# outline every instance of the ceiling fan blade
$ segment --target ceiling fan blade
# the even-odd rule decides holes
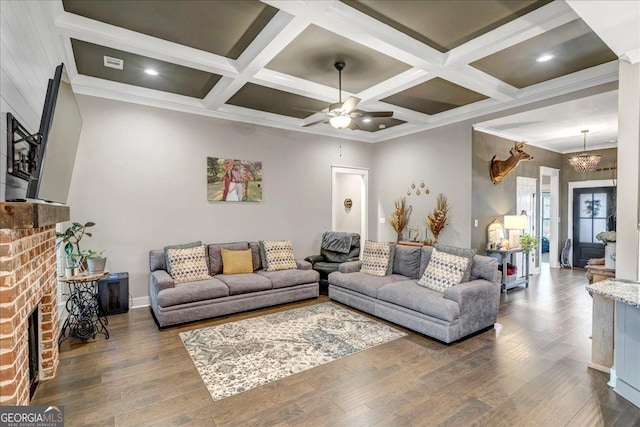
[[[359,98],[351,96],[343,103],[342,108],[343,112],[346,113],[350,113],[358,104],[361,100]]]
[[[315,125],[319,123],[327,122],[329,121],[325,118],[318,120],[302,125],[304,126],[301,127],[307,127]]]
[[[376,118],[383,117],[392,117],[394,112],[390,111],[386,111],[368,112],[357,110],[350,113],[351,117],[372,117]]]

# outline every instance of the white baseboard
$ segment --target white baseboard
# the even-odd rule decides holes
[[[132,298],[132,304],[131,308],[137,308],[146,307],[150,306],[150,300],[148,296],[144,296],[146,297],[142,297]]]

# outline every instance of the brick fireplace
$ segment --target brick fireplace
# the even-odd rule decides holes
[[[55,223],[69,220],[69,208],[65,206],[54,206],[43,204],[19,203],[0,203],[0,405],[30,405],[29,352],[29,315],[37,308],[38,341],[37,370],[37,380],[46,380],[55,376],[59,360],[57,340],[59,335],[56,270]]]

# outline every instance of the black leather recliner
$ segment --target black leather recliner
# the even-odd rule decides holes
[[[360,235],[356,233],[338,232],[324,232],[322,241],[320,255],[314,255],[306,257],[305,260],[312,263],[312,268],[320,273],[320,279],[321,291],[325,291],[328,286],[328,276],[331,272],[338,271],[338,267],[342,262],[355,261],[359,259],[360,249]]]

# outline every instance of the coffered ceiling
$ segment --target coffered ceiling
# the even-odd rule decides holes
[[[371,142],[386,140],[617,80],[617,57],[564,1],[538,0],[391,1],[375,0],[312,1],[276,0],[210,1],[173,0],[120,1],[53,0],[45,4],[53,33],[58,37],[74,90],[78,93],[110,98],[250,123]],[[305,126],[324,118],[328,106],[340,99],[355,96],[362,100],[357,108],[363,111],[393,111],[393,118],[358,119],[359,130],[336,130],[326,123]],[[104,67],[104,56],[123,60],[123,70]],[[342,74],[342,94],[338,94],[338,74],[333,64],[338,61],[347,63]],[[544,54],[554,56],[546,62],[537,61]],[[157,76],[145,73],[146,69],[156,70]]]

